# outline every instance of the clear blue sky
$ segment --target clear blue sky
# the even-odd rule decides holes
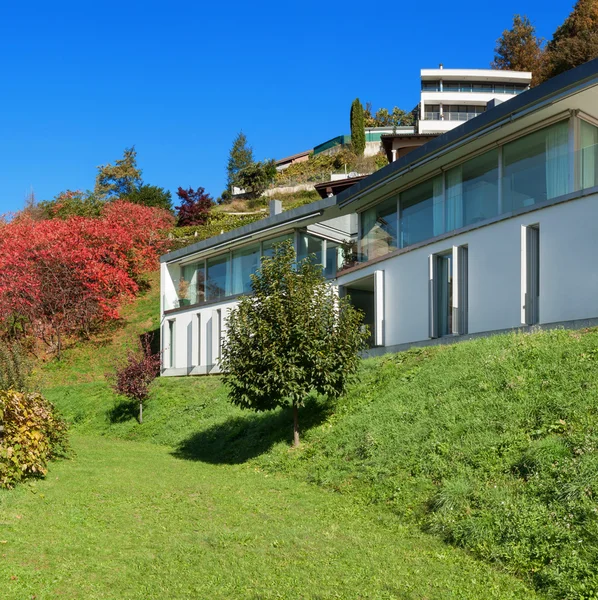
[[[541,36],[548,38],[571,11],[573,0],[504,0],[497,2],[454,5],[435,0],[423,3],[305,2],[101,1],[51,2],[35,0],[28,3],[9,2],[3,6],[0,33],[2,83],[0,97],[0,213],[21,209],[25,195],[32,186],[38,199],[50,199],[63,189],[91,189],[98,165],[119,159],[125,147],[135,145],[145,181],[174,191],[179,186],[203,186],[216,198],[224,188],[226,159],[233,139],[239,130],[245,131],[257,159],[283,157],[306,149],[349,130],[348,115],[351,101],[356,97],[375,106],[413,108],[418,100],[419,68],[434,68],[441,62],[448,68],[488,68],[496,39],[511,23],[514,12],[529,15]]]

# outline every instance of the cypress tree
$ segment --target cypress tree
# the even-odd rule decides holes
[[[357,156],[363,156],[366,144],[365,133],[365,127],[364,110],[359,98],[356,98],[351,105],[350,117],[351,131],[351,143],[353,151]]]

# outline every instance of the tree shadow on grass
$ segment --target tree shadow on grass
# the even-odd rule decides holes
[[[232,417],[203,431],[198,432],[182,442],[174,452],[176,457],[188,460],[194,460],[214,464],[240,464],[265,453],[278,442],[285,441],[291,444],[293,439],[293,417],[291,408],[286,408],[264,413],[252,413],[248,411],[245,417]],[[301,434],[325,421],[330,413],[331,408],[311,397],[299,411],[299,424]]]
[[[137,403],[126,400],[122,400],[115,404],[108,412],[108,418],[111,424],[120,423],[125,422],[132,419],[136,419],[138,415],[139,407]]]

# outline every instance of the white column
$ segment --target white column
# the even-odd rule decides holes
[[[384,346],[384,328],[385,324],[384,313],[384,270],[378,270],[374,272],[374,285],[375,321],[374,344],[376,346]]]

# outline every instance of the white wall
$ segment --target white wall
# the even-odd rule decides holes
[[[391,346],[428,340],[428,255],[449,251],[453,245],[468,245],[469,318],[468,323],[469,334],[521,327],[521,226],[540,224],[540,324],[598,317],[598,194],[532,212],[449,238],[388,259],[338,278],[338,285],[345,285],[371,274],[376,270],[384,269],[385,291],[385,346]]]
[[[161,339],[163,358],[163,375],[186,375],[215,373],[219,372],[218,363],[219,352],[218,345],[217,311],[221,310],[222,316],[223,330],[226,331],[226,318],[229,310],[236,306],[237,301],[225,301],[179,311],[163,316],[161,330],[162,334]],[[175,365],[169,365],[169,349],[168,320],[175,320]],[[201,337],[198,336],[198,315],[201,316]]]

